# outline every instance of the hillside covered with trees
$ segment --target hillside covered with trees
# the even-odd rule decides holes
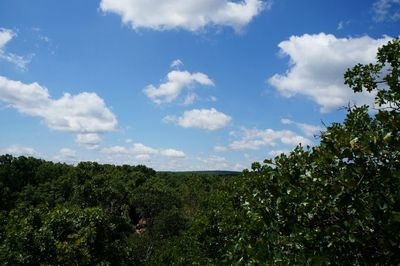
[[[345,83],[356,93],[367,91],[376,94],[376,107],[360,106],[349,106],[344,122],[331,124],[320,136],[320,144],[314,147],[297,147],[287,155],[283,154],[262,164],[256,163],[239,175],[232,173],[183,173],[157,172],[144,166],[124,166],[104,165],[92,162],[82,162],[74,166],[32,158],[4,155],[0,157],[0,265],[266,265],[398,265],[400,261],[400,39],[395,39],[379,49],[376,64],[357,65],[345,73]]]

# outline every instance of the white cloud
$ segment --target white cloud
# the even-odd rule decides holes
[[[188,94],[183,103],[183,105],[189,105],[193,104],[198,97],[197,94],[193,93],[189,93],[191,94]]]
[[[217,145],[213,147],[213,150],[216,152],[224,152],[228,150],[226,147]]]
[[[338,24],[337,29],[338,31],[342,30],[346,27],[351,23],[351,20],[347,20],[345,21],[340,21]]]
[[[242,165],[229,160],[227,158],[220,156],[212,155],[208,155],[210,156],[202,157],[196,157],[197,161],[193,162],[191,166],[193,171],[199,170],[201,171],[208,170],[212,170],[216,171],[220,170],[235,171],[242,171],[245,167]]]
[[[128,154],[129,152],[127,148],[120,146],[111,146],[113,147],[104,148],[101,150],[103,153],[110,154]]]
[[[177,0],[160,1],[158,0],[102,0],[100,4],[100,9],[104,12],[108,12],[115,13],[121,16],[123,23],[130,24],[133,29],[148,28],[155,30],[169,30],[178,28],[190,31],[198,31],[209,25],[226,26],[234,28],[236,31],[240,31],[245,26],[264,9],[270,9],[273,1],[251,0],[236,1],[220,0],[203,0],[199,1]]]
[[[83,145],[88,148],[90,149],[94,149],[98,147],[101,141],[101,139],[99,135],[95,133],[90,133],[86,134],[78,134],[76,137],[76,142],[79,144]]]
[[[273,157],[280,156],[278,155],[285,154],[289,154],[290,152],[286,150],[271,150],[268,154],[268,156]]]
[[[233,168],[230,163],[229,163],[225,157],[211,155],[205,158],[198,158],[198,159],[206,168],[203,168],[203,170],[220,170],[231,169]]]
[[[182,158],[186,157],[185,153],[182,151],[177,150],[173,149],[165,149],[160,151],[160,154],[166,157],[173,158]]]
[[[282,118],[284,119],[281,119],[281,123],[286,125],[291,124],[292,124],[299,128],[306,136],[311,137],[316,135],[320,133],[323,129],[322,127],[305,123],[302,123],[296,122],[286,118]]]
[[[184,89],[188,89],[192,88],[196,85],[210,86],[214,86],[213,81],[205,74],[199,72],[195,73],[191,73],[186,71],[173,70],[167,74],[166,81],[157,87],[150,85],[146,87],[143,91],[154,103],[158,104],[165,103],[169,103],[175,100],[181,94]]]
[[[117,120],[115,116],[106,106],[103,99],[96,94],[85,92],[75,95],[65,94],[60,98],[55,100],[50,98],[48,90],[37,83],[25,84],[21,82],[10,80],[4,77],[0,76],[0,100],[6,103],[11,107],[24,114],[43,118],[43,123],[49,128],[57,131],[68,132],[78,134],[76,139],[79,143],[94,144],[100,141],[100,137],[96,134],[115,130],[117,126]]]
[[[377,0],[373,5],[373,10],[375,14],[374,16],[374,20],[378,22],[387,21],[396,21],[400,20],[400,0]]]
[[[19,145],[11,145],[11,146],[1,149],[0,150],[0,154],[9,154],[15,156],[36,156],[36,157],[40,155],[36,150],[32,148]]]
[[[317,103],[321,108],[321,112],[327,112],[335,108],[346,106],[349,101],[358,104],[373,104],[374,94],[364,93],[354,94],[352,90],[344,85],[344,80],[343,76],[347,68],[349,68],[359,63],[364,64],[374,62],[378,47],[388,42],[392,38],[386,36],[380,39],[374,39],[367,36],[358,38],[337,38],[333,35],[328,35],[324,33],[314,35],[292,36],[289,40],[284,41],[279,44],[282,54],[290,56],[290,67],[285,74],[276,74],[268,80],[269,84],[273,86],[285,97],[291,97],[295,95],[304,95]]]
[[[90,133],[94,132],[98,133],[111,131],[116,129],[117,125],[117,121],[114,114],[105,106],[104,100],[95,93],[84,92],[76,95],[64,94],[59,100],[50,100],[50,108],[46,111],[50,111],[44,115],[46,125],[51,128],[60,131]]]
[[[283,145],[294,146],[301,144],[304,146],[308,145],[312,145],[312,141],[289,130],[284,130],[278,131],[271,129],[260,130],[255,128],[249,129],[243,128],[241,134],[241,139],[233,141],[229,144],[228,148],[232,150],[244,150],[248,149],[253,150],[257,150],[265,146],[275,147],[279,144]]]
[[[337,30],[342,30],[344,27],[344,23],[345,22],[341,21],[338,23]]]
[[[23,70],[25,70],[27,65],[30,61],[30,58],[26,58],[22,56],[17,55],[13,53],[6,52],[5,49],[6,44],[10,42],[16,35],[13,31],[8,29],[0,28],[0,60],[4,60],[15,65],[19,68]]]
[[[74,163],[78,161],[77,155],[76,151],[68,148],[62,148],[58,153],[58,154],[54,156],[54,160],[56,161],[70,163]]]
[[[104,163],[123,164],[144,164],[155,169],[162,171],[185,171],[208,170],[235,170],[240,171],[244,169],[244,166],[221,156],[211,155],[206,155],[202,154],[198,156],[193,157],[180,150],[169,148],[160,148],[150,147],[139,143],[135,143],[139,145],[114,146],[101,149],[100,161]]]
[[[1,28],[0,29],[0,49],[3,49],[6,44],[15,36],[15,34],[12,30]]]
[[[250,164],[254,162],[261,162],[259,163],[263,162],[264,158],[264,154],[263,153],[261,157],[258,155],[256,155],[252,153],[248,154],[250,153],[244,153],[243,156],[246,160],[246,161],[250,163]],[[249,164],[248,166],[250,166]]]
[[[136,159],[139,158],[146,158],[145,160],[149,159],[154,155],[158,155],[169,158],[183,158],[187,155],[182,151],[174,149],[168,148],[169,149],[153,148],[145,145],[141,143],[135,143],[129,147],[115,146],[101,149],[101,152],[110,155],[134,155]]]
[[[133,147],[132,151],[135,153],[144,154],[154,154],[158,153],[158,150],[144,145],[144,144],[139,143],[135,143],[134,145],[133,143]]]
[[[173,61],[170,66],[173,68],[177,68],[181,66],[183,66],[183,62],[179,59],[177,59]]]
[[[291,146],[295,146],[301,144],[304,146],[307,145],[312,145],[312,141],[302,136],[296,135],[295,136],[293,132],[289,133],[288,131],[288,134],[280,138],[280,140],[283,144]]]
[[[151,159],[150,155],[146,154],[138,154],[140,155],[136,155],[135,158],[137,160],[142,162],[149,161]]]
[[[217,130],[226,127],[232,119],[231,117],[221,112],[220,112],[213,108],[209,109],[194,109],[189,111],[185,111],[181,117],[169,116],[164,117],[164,122],[173,122],[182,127],[187,128],[197,128],[209,130]]]

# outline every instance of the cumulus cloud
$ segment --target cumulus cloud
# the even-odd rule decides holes
[[[282,54],[290,57],[290,66],[288,70],[285,74],[276,74],[269,79],[268,83],[274,87],[285,97],[291,97],[295,95],[303,95],[317,103],[320,107],[321,112],[327,112],[335,108],[345,106],[350,102],[358,104],[373,104],[374,95],[366,92],[362,93],[354,94],[351,89],[345,86],[343,76],[347,68],[351,67],[358,63],[364,64],[374,62],[376,54],[378,48],[393,38],[386,36],[380,39],[374,39],[367,36],[356,38],[337,38],[333,35],[322,33],[315,35],[292,36],[289,40],[281,42],[279,45]]]
[[[194,109],[189,111],[185,111],[181,117],[171,116],[167,116],[162,119],[166,122],[171,122],[175,123],[180,126],[186,128],[197,128],[209,130],[217,130],[226,127],[232,119],[231,117],[221,112],[220,112],[213,108],[209,109]]]
[[[93,133],[89,133],[87,134],[78,134],[76,137],[76,142],[79,144],[83,145],[88,148],[91,149],[99,148],[98,147],[101,141],[99,134]]]
[[[209,25],[225,26],[234,28],[238,32],[264,9],[270,9],[273,1],[251,0],[236,1],[220,0],[204,0],[198,1],[176,0],[161,1],[155,0],[102,0],[100,4],[100,9],[104,12],[114,13],[121,16],[123,23],[129,24],[133,29],[148,28],[155,30],[161,30],[182,29],[190,31],[198,31]]]
[[[396,21],[400,20],[400,0],[377,0],[373,5],[374,16],[374,20],[378,22],[387,21]]]
[[[87,144],[92,146],[97,145],[100,140],[98,134],[115,130],[117,126],[117,120],[115,116],[106,106],[103,99],[95,93],[84,92],[76,95],[64,94],[60,99],[52,99],[47,89],[41,86],[37,83],[25,84],[21,82],[10,80],[5,77],[0,76],[0,101],[4,102],[19,112],[24,114],[43,118],[43,123],[49,128],[56,131],[69,132],[77,134],[76,139],[78,143]]]
[[[134,156],[136,159],[141,158],[140,161],[149,160],[153,156],[160,156],[170,158],[183,158],[187,156],[183,151],[169,148],[167,149],[155,148],[147,146],[141,143],[134,143],[128,147],[114,146],[102,149],[101,152],[105,154],[112,155],[125,155]]]
[[[143,91],[147,96],[152,101],[157,104],[165,103],[169,103],[175,100],[180,96],[184,89],[190,89],[197,85],[208,86],[214,86],[213,81],[205,74],[199,72],[193,73],[186,71],[173,70],[167,74],[166,81],[157,87],[153,85],[148,85]],[[190,99],[190,95],[194,95],[193,93],[189,93],[187,101],[194,101],[194,98]]]
[[[5,48],[6,44],[10,42],[16,35],[16,33],[11,30],[2,28],[0,28],[0,60],[4,60],[15,65],[19,68],[23,70],[25,70],[27,65],[30,61],[30,58],[26,58],[22,56],[17,55],[13,53],[6,52]]]
[[[144,145],[145,144],[138,143],[134,143],[133,146],[132,150],[134,153],[145,154],[154,154],[158,153],[158,150]]]
[[[295,145],[301,144],[304,146],[308,145],[312,145],[312,141],[289,130],[278,130],[268,129],[262,130],[254,128],[250,129],[243,128],[241,134],[241,138],[232,142],[227,147],[232,150],[257,150],[265,146],[274,147],[278,145],[297,146]]]
[[[40,155],[36,150],[30,147],[27,147],[19,145],[11,145],[11,146],[0,149],[0,154],[9,154],[15,156],[34,156],[36,157]]]
[[[320,133],[323,129],[322,127],[305,123],[302,123],[296,122],[286,118],[282,118],[284,119],[281,119],[281,123],[286,125],[290,124],[294,125],[300,129],[306,136],[311,137],[316,135]]]

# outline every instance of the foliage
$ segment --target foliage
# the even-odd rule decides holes
[[[85,265],[93,263],[102,263],[107,265],[129,263],[126,259],[130,257],[123,255],[131,253],[121,233],[122,226],[129,226],[129,219],[120,220],[119,223],[115,223],[115,218],[109,216],[100,208],[88,208],[82,209],[74,206],[68,207],[58,207],[50,210],[45,208],[37,208],[29,209],[21,206],[10,213],[8,222],[6,226],[6,237],[0,250],[1,259],[9,265],[43,264],[50,265],[64,264],[71,265]]]
[[[221,180],[229,177],[206,174],[158,173],[144,166],[124,166],[104,165],[93,162],[83,162],[75,166],[44,161],[29,157],[16,158],[9,155],[0,156],[0,192],[2,200],[0,204],[0,265],[90,265],[94,264],[105,265],[144,265],[156,260],[157,254],[176,239],[187,228],[204,204],[211,193],[213,187]],[[138,233],[136,229],[140,219],[146,222],[144,230]]]

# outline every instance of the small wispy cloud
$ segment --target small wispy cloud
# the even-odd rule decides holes
[[[376,22],[391,21],[395,22],[396,21],[400,20],[400,0],[377,0],[373,5],[374,16],[373,18]]]
[[[6,51],[6,46],[13,38],[17,36],[17,34],[13,31],[9,29],[0,28],[0,59],[15,65],[15,66],[21,70],[26,70],[27,66],[30,62],[32,58],[34,55],[33,54],[27,57],[22,56],[9,52]]]
[[[337,30],[340,31],[346,28],[351,22],[350,20],[345,20],[347,21],[340,21],[337,26]]]
[[[295,122],[295,121],[286,118],[282,118],[284,119],[281,119],[281,123],[286,125],[290,125],[290,124],[294,125],[302,131],[306,136],[311,137],[316,135],[323,131],[323,128],[320,126],[304,123]]]
[[[181,66],[183,66],[183,62],[179,59],[177,59],[173,61],[170,66],[172,67],[170,68],[177,68]]]
[[[232,141],[227,147],[227,149],[232,150],[258,150],[262,147],[271,147],[284,146],[293,147],[300,144],[304,146],[314,144],[311,140],[307,138],[297,134],[295,132],[288,130],[261,129],[253,128],[251,129],[243,128],[239,134],[239,139]],[[217,148],[221,150],[223,148]]]

